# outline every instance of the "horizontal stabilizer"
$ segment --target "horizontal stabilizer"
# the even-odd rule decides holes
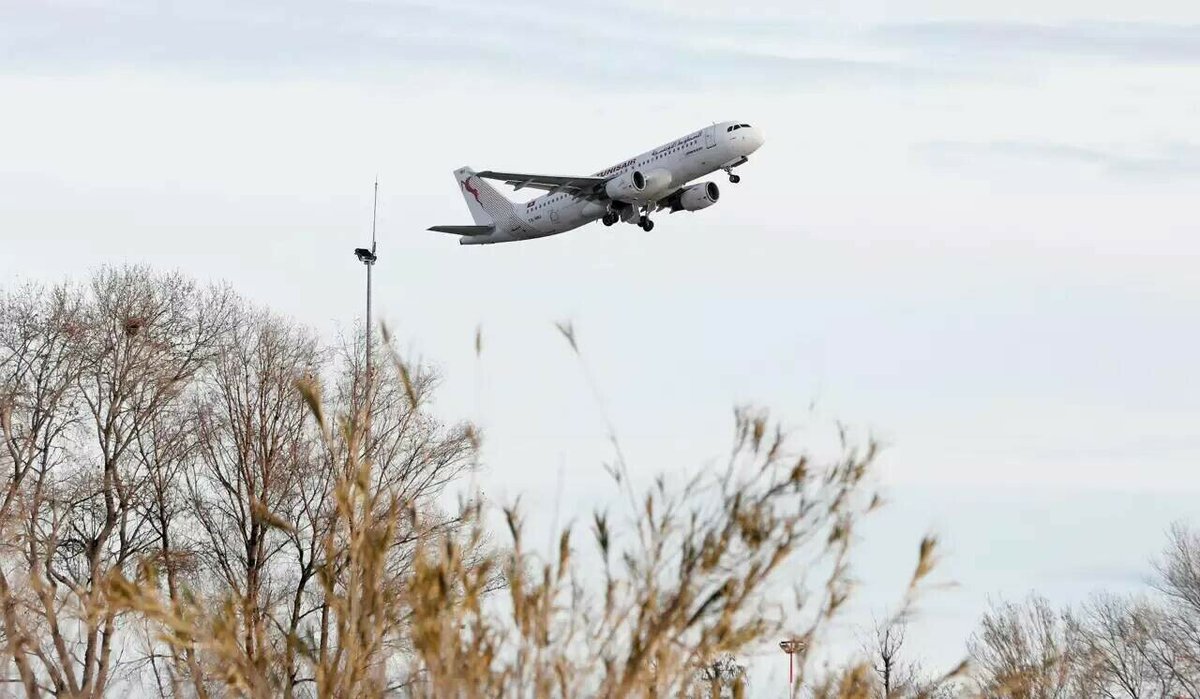
[[[440,225],[429,228],[430,231],[440,232],[463,236],[483,236],[491,234],[495,229],[495,225]]]

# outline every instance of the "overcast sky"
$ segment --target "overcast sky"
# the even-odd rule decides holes
[[[928,0],[561,3],[557,2],[78,2],[0,2],[0,279],[60,280],[108,263],[142,262],[231,283],[244,294],[331,334],[359,320],[363,274],[350,251],[368,240],[372,178],[380,176],[378,307],[405,347],[438,365],[446,375],[439,411],[480,421],[486,431],[486,492],[565,521],[604,501],[605,415],[612,420],[638,474],[700,467],[726,450],[733,404],[769,405],[806,439],[822,440],[836,419],[889,444],[879,469],[895,503],[867,530],[859,566],[864,592],[847,629],[884,611],[907,574],[920,535],[932,527],[947,543],[942,576],[959,584],[930,603],[914,636],[936,664],[951,665],[988,599],[1040,589],[1057,602],[1080,601],[1096,588],[1137,589],[1172,519],[1200,522],[1200,274],[1200,4],[1174,0]],[[426,226],[471,222],[450,173],[458,166],[565,174],[589,173],[714,121],[729,119],[760,125],[768,140],[711,210],[660,217],[654,232],[596,226],[525,244],[463,248]],[[574,321],[600,403],[552,323]],[[483,329],[484,357],[473,357],[475,327]],[[770,655],[757,676],[783,667]]]

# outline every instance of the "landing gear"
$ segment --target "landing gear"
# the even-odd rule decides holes
[[[619,219],[619,214],[612,212],[607,212],[602,218],[602,222],[606,227],[610,227],[616,223]]]
[[[647,216],[644,215],[640,217],[639,226],[645,231],[650,232],[654,227],[654,222]]]
[[[734,184],[738,184],[741,180],[740,176],[735,174],[729,174],[729,181]]]

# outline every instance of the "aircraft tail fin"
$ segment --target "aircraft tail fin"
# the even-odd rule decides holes
[[[490,226],[507,221],[515,217],[514,205],[489,183],[476,175],[475,171],[468,167],[463,167],[454,171],[455,177],[471,215],[476,224],[480,226]]]

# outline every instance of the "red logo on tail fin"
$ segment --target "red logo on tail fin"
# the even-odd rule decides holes
[[[470,193],[482,207],[482,202],[480,198],[480,194],[478,190],[470,184],[471,175],[470,174],[467,178],[461,181],[461,185],[464,190]]]

